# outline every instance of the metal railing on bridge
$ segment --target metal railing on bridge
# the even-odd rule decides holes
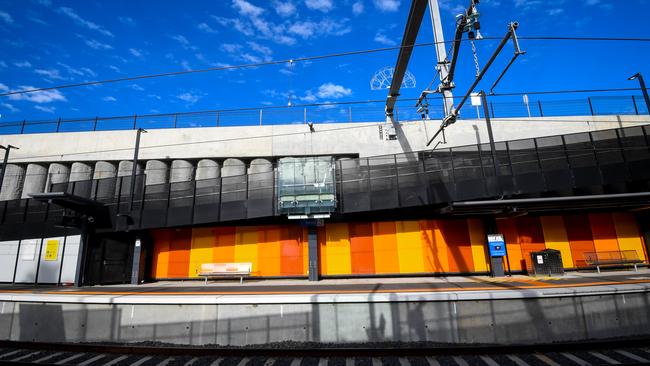
[[[364,158],[341,158],[336,161],[336,198],[339,213],[352,213],[430,205],[469,200],[527,196],[561,196],[599,193],[647,191],[650,186],[650,125],[499,142],[493,152],[488,144],[472,145],[420,152]],[[145,185],[145,176],[137,176],[133,208],[129,210],[130,176],[55,184],[50,187],[52,191],[64,191],[96,200],[107,205],[113,217],[128,215],[136,228],[142,229],[272,217],[279,215],[275,173],[271,172],[152,185]],[[57,206],[28,199],[0,202],[0,236],[10,238],[26,231],[43,236],[44,225],[33,225],[45,222],[56,223],[65,211]]]
[[[220,110],[183,113],[138,115],[115,117],[102,117],[48,120],[5,122],[0,123],[0,135],[15,134],[96,131],[120,130],[207,127],[260,126],[287,124],[377,122],[385,119],[383,101],[343,104],[327,104],[287,107],[273,107],[230,110]],[[568,100],[533,101],[529,103],[517,102],[490,102],[489,109],[492,118],[610,115],[630,115],[649,114],[642,96],[602,96]],[[413,101],[405,101],[398,104],[395,112],[398,120],[422,120],[422,115],[416,112]],[[432,102],[429,111],[429,119],[441,119],[443,115],[442,106]],[[460,118],[483,118],[483,109],[473,110],[468,105]]]

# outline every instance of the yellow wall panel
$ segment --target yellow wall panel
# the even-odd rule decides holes
[[[399,261],[399,265],[400,273],[420,273],[425,271],[423,253],[420,238],[421,235],[419,221],[396,221],[396,232]]]
[[[190,254],[189,273],[188,271],[189,277],[197,277],[202,263],[212,263],[213,253],[213,249],[215,242],[214,229],[210,228],[194,228],[192,231],[192,240]]]
[[[236,240],[234,261],[239,263],[244,262],[248,262],[252,263],[252,274],[257,276],[259,275],[258,258],[258,228],[253,226],[254,227],[237,227],[236,234]]]
[[[561,252],[563,267],[566,268],[572,268],[574,265],[568,238],[563,217],[561,216],[544,216],[540,218],[542,226],[546,248],[551,249],[558,250]]]
[[[399,273],[399,265],[396,236],[395,222],[391,221],[385,222],[376,222],[372,223],[373,235],[373,246],[375,265],[375,273],[380,274],[392,274]]]
[[[484,271],[488,271],[488,258],[486,244],[487,239],[482,222],[478,219],[468,219],[467,222],[469,231],[474,271],[480,272]]]
[[[639,230],[635,219],[633,215],[628,213],[615,213],[612,215],[615,226],[619,247],[621,251],[626,250],[635,250],[637,253],[640,259],[645,260],[646,258],[643,248],[643,242],[641,239]]]
[[[349,232],[347,224],[328,224],[326,227],[326,239],[325,254],[327,257],[326,267],[328,275],[345,274],[351,274],[351,257],[349,236]]]

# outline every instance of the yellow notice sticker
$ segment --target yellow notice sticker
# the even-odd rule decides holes
[[[56,261],[58,258],[59,240],[47,240],[46,246],[45,257],[44,259],[47,261]]]

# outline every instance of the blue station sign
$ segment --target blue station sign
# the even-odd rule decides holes
[[[504,238],[502,234],[491,234],[487,236],[488,240],[489,252],[491,257],[501,257],[506,256],[506,250]]]

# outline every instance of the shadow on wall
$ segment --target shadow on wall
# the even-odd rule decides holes
[[[649,335],[649,293],[630,293],[615,295],[494,300],[458,301],[452,299],[448,301],[427,301],[423,298],[407,302],[401,301],[396,295],[372,294],[366,299],[380,302],[240,305],[135,305],[3,303],[4,313],[0,315],[0,338],[24,341],[67,342],[131,342],[154,341],[177,344],[207,345],[211,344],[230,345],[262,344],[282,341],[335,343],[406,342],[524,344]],[[313,295],[310,300],[318,302],[320,295]]]

